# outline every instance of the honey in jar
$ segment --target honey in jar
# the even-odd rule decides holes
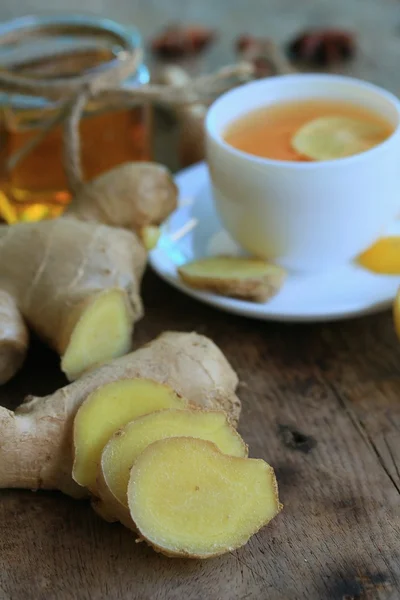
[[[31,95],[0,93],[1,120],[0,139],[0,218],[9,223],[55,217],[61,214],[71,199],[63,166],[63,125],[59,124],[50,129],[33,149],[26,154],[25,150],[60,109],[56,101]],[[19,18],[0,26],[0,63],[8,72],[30,78],[68,81],[83,74],[108,69],[120,51],[131,50],[140,45],[140,38],[136,31],[127,31],[115,23],[101,19],[78,17]],[[82,168],[86,181],[126,161],[151,159],[150,136],[150,108],[142,104],[106,107],[108,105],[93,102],[87,105],[79,125]],[[142,64],[123,85],[129,87],[147,83],[149,76],[147,68]]]

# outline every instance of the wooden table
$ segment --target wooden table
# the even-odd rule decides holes
[[[163,558],[135,541],[134,536],[120,525],[104,523],[85,501],[78,502],[58,493],[2,491],[0,495],[0,600],[129,600],[301,600],[387,600],[400,598],[400,537],[399,524],[400,488],[400,343],[396,340],[390,313],[329,325],[286,325],[257,322],[221,313],[187,298],[148,273],[143,289],[147,315],[138,327],[134,342],[139,346],[165,329],[195,330],[214,339],[238,371],[241,381],[240,394],[243,404],[240,430],[251,449],[251,456],[264,458],[275,467],[284,510],[269,526],[253,537],[246,547],[225,556],[204,562]],[[45,394],[65,383],[57,367],[57,357],[38,343],[34,344],[23,372],[1,390],[2,403],[16,407],[25,393]]]
[[[179,294],[148,272],[144,285],[145,317],[136,330],[135,343],[138,347],[166,329],[193,330],[209,336],[219,345],[238,372],[241,380],[240,395],[243,405],[240,430],[251,449],[251,456],[265,458],[276,470],[284,511],[266,528],[252,538],[246,547],[220,558],[204,562],[163,558],[135,541],[134,536],[118,524],[110,525],[100,520],[85,501],[78,502],[58,493],[0,491],[0,600],[383,600],[400,599],[400,344],[396,339],[390,313],[340,323],[308,325],[287,325],[258,322],[218,312]],[[222,0],[196,12],[193,3],[185,2],[185,17],[214,23],[223,18],[228,34],[254,27],[255,33],[263,33],[260,18],[266,5],[273,11],[264,30],[283,40],[306,23],[345,22],[360,29],[362,51],[352,71],[398,91],[400,87],[399,69],[400,45],[398,34],[400,11],[397,0],[372,1],[342,0],[330,4],[321,0],[251,0],[240,27],[227,8],[231,0]],[[34,342],[22,373],[0,390],[0,403],[15,408],[27,393],[44,395],[66,383],[58,367],[58,358],[38,342]],[[127,3],[110,0],[108,14],[125,21],[134,20],[147,32],[159,27],[167,18],[164,0],[140,3],[135,18]],[[30,0],[8,3],[13,14],[26,12]],[[215,62],[229,61],[228,42],[223,40]],[[175,0],[169,4],[171,18],[179,15],[184,3]],[[86,0],[84,7],[90,10],[93,2]]]

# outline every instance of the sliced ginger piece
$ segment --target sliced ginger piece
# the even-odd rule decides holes
[[[208,411],[197,409],[170,409],[152,413],[137,419],[116,432],[107,443],[102,453],[98,479],[98,488],[99,496],[109,508],[111,513],[125,524],[129,524],[130,518],[127,500],[127,491],[131,467],[144,449],[157,440],[181,436],[197,438],[214,442],[221,452],[234,456],[247,457],[247,447],[241,437],[228,421],[225,413],[221,411]]]
[[[400,236],[389,236],[380,239],[357,258],[359,263],[365,268],[376,273],[392,275],[400,275]]]
[[[233,457],[222,454],[212,442],[193,438],[170,438],[155,442],[146,448],[138,458],[131,471],[127,494],[130,513],[142,538],[157,550],[168,555],[195,558],[208,558],[231,551],[244,545],[251,536],[278,514],[281,508],[278,498],[277,485],[273,469],[264,460]]]
[[[390,134],[389,126],[372,121],[340,116],[332,116],[313,119],[304,125],[296,132],[291,141],[293,149],[298,153],[310,159],[319,161],[337,159],[360,153],[365,151],[384,141]]]
[[[252,258],[219,256],[194,261],[179,267],[178,272],[182,280],[190,286],[197,289],[204,290],[223,295],[259,302],[264,302],[276,294],[283,284],[285,277],[285,272],[282,268],[259,259]]]
[[[113,289],[100,293],[92,299],[83,307],[78,306],[71,316],[71,323],[67,329],[69,333],[69,340],[62,358],[61,367],[66,374],[69,380],[74,380],[80,377],[87,369],[95,367],[112,359],[123,355],[130,351],[133,321],[133,316],[128,303],[125,291],[120,289]]]
[[[151,380],[137,378],[111,382],[97,389],[89,395],[80,407],[75,417],[73,431],[74,450],[73,479],[80,485],[87,488],[93,493],[97,491],[96,479],[102,451],[107,442],[118,429],[135,419],[152,412],[169,408],[183,408],[187,405],[186,401],[169,386]]]

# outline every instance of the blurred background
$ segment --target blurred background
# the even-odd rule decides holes
[[[269,36],[281,44],[285,44],[300,31],[312,27],[335,27],[353,30],[357,33],[357,58],[346,68],[346,72],[375,82],[398,94],[400,93],[400,0],[395,0],[0,0],[0,19],[4,20],[27,14],[51,12],[82,12],[108,17],[127,25],[135,24],[147,39],[171,22],[197,23],[215,28],[219,34],[219,41],[211,49],[206,62],[212,66],[230,62],[234,59],[233,41],[237,35],[246,32],[258,36]]]

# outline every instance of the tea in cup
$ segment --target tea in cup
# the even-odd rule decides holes
[[[374,242],[400,211],[400,102],[394,95],[372,84],[345,76],[318,74],[296,74],[278,76],[245,84],[221,96],[210,108],[206,119],[207,155],[215,204],[224,226],[233,238],[248,253],[277,263],[291,270],[306,271],[326,270],[349,262]]]

